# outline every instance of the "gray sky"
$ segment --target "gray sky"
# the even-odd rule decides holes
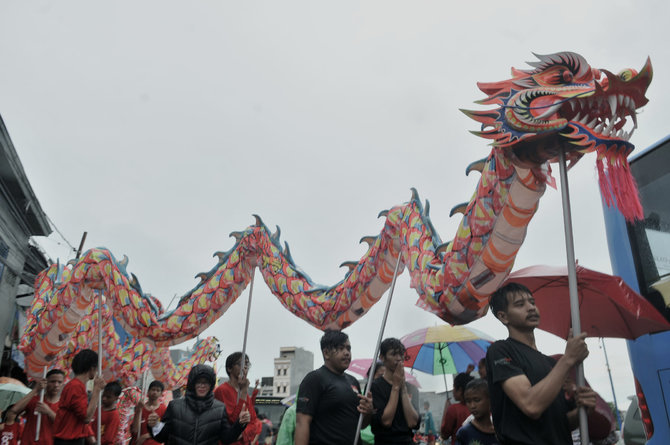
[[[488,155],[487,141],[467,133],[479,126],[457,109],[482,109],[471,102],[483,98],[475,82],[508,79],[510,67],[524,68],[533,55],[567,50],[581,53],[593,66],[617,72],[626,67],[640,69],[650,55],[655,73],[633,142],[640,150],[666,136],[670,96],[664,82],[670,69],[666,27],[670,5],[665,1],[478,2],[312,1],[253,2],[97,1],[25,2],[16,0],[0,4],[0,111],[43,209],[73,245],[78,243],[83,231],[88,231],[87,247],[106,246],[119,258],[125,253],[130,259],[128,270],[137,275],[144,289],[166,302],[197,284],[193,276],[214,266],[213,252],[232,247],[228,234],[253,224],[252,212],[259,214],[270,228],[279,225],[296,262],[317,282],[331,286],[345,275],[340,262],[360,259],[366,248],[357,241],[364,235],[377,235],[382,227],[377,212],[410,199],[410,186],[431,202],[432,221],[444,240],[453,239],[459,219],[447,217],[451,206],[470,199],[479,177],[463,175],[467,163]],[[293,345],[313,350],[319,366],[318,331],[287,312],[257,278],[248,348],[253,362],[252,378],[272,375],[272,361],[280,346]],[[588,155],[570,173],[577,258],[583,266],[610,272],[593,156]],[[565,262],[560,193],[548,188],[514,268],[537,264],[561,265]],[[417,299],[406,274],[399,279],[386,333],[397,337],[442,321],[413,305]],[[248,291],[204,334],[218,336],[225,355],[241,348]],[[383,311],[381,303],[349,329],[355,358],[371,357]],[[634,389],[624,341],[607,340],[619,403],[625,407]],[[606,399],[612,398],[603,357],[595,339],[586,366],[587,378]],[[548,334],[539,334],[538,345],[546,353],[562,352],[564,342]],[[506,331],[489,316],[472,324],[498,338]],[[56,235],[42,243],[53,254],[68,258]],[[417,374],[425,389],[440,389],[443,380]]]

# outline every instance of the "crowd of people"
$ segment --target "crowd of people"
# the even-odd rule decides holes
[[[530,290],[513,282],[500,289],[491,297],[490,306],[494,315],[508,330],[509,338],[493,343],[479,365],[478,376],[471,376],[474,366],[454,378],[453,393],[454,403],[446,402],[439,432],[427,401],[420,413],[418,390],[405,381],[404,364],[406,349],[397,338],[385,338],[380,345],[379,361],[367,372],[375,375],[369,388],[362,390],[358,380],[345,372],[351,361],[351,342],[343,331],[326,330],[320,341],[324,365],[307,374],[300,384],[295,404],[285,412],[276,436],[270,432],[267,420],[254,409],[258,389],[251,391],[247,374],[251,364],[248,356],[240,352],[229,355],[224,363],[229,380],[217,387],[215,371],[208,365],[196,365],[190,371],[184,395],[165,404],[160,403],[165,387],[160,381],[152,381],[145,398],[136,405],[132,425],[132,443],[139,445],[167,444],[224,444],[247,445],[275,443],[281,445],[353,444],[356,438],[360,443],[379,444],[447,443],[463,445],[523,444],[572,445],[580,406],[594,414],[597,396],[588,386],[575,387],[570,372],[589,355],[584,334],[568,339],[564,354],[555,359],[542,354],[536,347],[534,332],[539,323],[539,314]],[[101,399],[100,441],[102,445],[115,444],[120,423],[117,402],[122,389],[118,382],[105,382],[98,374],[98,356],[93,350],[83,350],[76,355],[72,363],[73,379],[63,386],[66,372],[53,369],[23,398],[3,413],[0,444],[91,445],[97,443],[97,404]],[[594,443],[611,443],[611,430],[590,439]],[[86,384],[92,380],[92,390],[87,393]],[[42,425],[37,436],[38,414]],[[43,402],[38,394],[44,390]]]

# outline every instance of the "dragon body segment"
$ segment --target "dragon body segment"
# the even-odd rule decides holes
[[[75,299],[75,304],[70,305],[57,297],[54,287],[56,280],[70,280],[72,269],[54,264],[38,276],[37,281],[40,285],[36,287],[38,291],[29,315],[26,332],[21,340],[35,343],[36,336],[42,338],[39,348],[27,356],[26,367],[30,375],[40,375],[42,367],[47,361],[57,368],[67,370],[75,354],[82,349],[87,348],[98,350],[98,299],[96,293],[87,286],[81,293],[81,298]],[[218,356],[218,340],[214,337],[208,337],[199,341],[194,347],[191,355],[177,364],[172,361],[167,347],[157,347],[144,341],[139,337],[129,335],[114,322],[114,315],[103,295],[102,300],[102,366],[103,376],[107,381],[119,380],[123,386],[133,385],[145,371],[151,369],[154,377],[162,381],[168,389],[177,389],[185,384],[189,370],[193,365],[215,360]],[[153,304],[154,309],[162,310],[160,302],[149,295],[143,297]],[[47,331],[39,335],[40,321]],[[118,267],[125,272],[125,262],[120,262]]]
[[[194,338],[227,310],[248,284],[256,267],[268,287],[286,309],[319,329],[347,327],[367,312],[390,286],[398,256],[420,298],[416,304],[452,324],[463,324],[485,315],[489,295],[499,287],[510,271],[547,183],[552,185],[550,162],[554,161],[559,150],[565,150],[573,163],[588,151],[597,151],[601,186],[610,191],[609,200],[619,206],[630,219],[638,216],[635,189],[624,157],[633,149],[622,129],[628,116],[634,120],[635,108],[647,102],[644,94],[652,76],[649,61],[640,73],[628,69],[617,77],[591,68],[581,56],[569,52],[540,57],[533,71],[512,70],[512,80],[479,85],[489,97],[480,103],[498,105],[497,110],[465,112],[483,125],[479,135],[494,141],[490,156],[467,167],[482,172],[474,197],[459,209],[464,214],[453,241],[444,245],[429,219],[429,204],[422,205],[415,191],[409,202],[381,213],[387,218],[379,235],[362,238],[370,247],[359,261],[343,263],[350,268],[341,282],[329,287],[316,284],[293,262],[288,247],[279,244],[279,228],[273,235],[259,218],[246,230],[232,233],[237,241],[229,251],[215,253],[219,261],[209,272],[198,274],[201,283],[182,297],[176,309],[166,313],[153,297],[143,293],[136,278],[128,276],[124,262],[118,262],[107,249],[89,249],[78,262],[61,271],[43,272],[38,279],[35,293],[44,297],[31,308],[28,328],[20,344],[31,370],[40,369],[56,356],[100,291],[104,293],[109,310],[129,336],[160,348]],[[611,106],[610,96],[624,95],[621,108]]]

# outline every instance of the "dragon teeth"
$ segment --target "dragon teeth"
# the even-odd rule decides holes
[[[613,116],[616,114],[617,106],[617,97],[613,95],[608,97],[608,99],[611,112],[611,116]]]
[[[595,132],[600,134],[602,131],[604,127],[604,124],[602,123],[598,125],[594,128],[594,130]]]
[[[597,121],[597,117],[592,120],[587,124],[585,121],[586,121],[587,116],[585,116],[584,121],[583,123],[587,125],[588,127],[593,128],[595,124]]]

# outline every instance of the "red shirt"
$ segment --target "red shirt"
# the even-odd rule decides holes
[[[118,411],[116,407],[110,410],[102,410],[101,415],[101,445],[113,445],[116,441],[116,435],[117,437],[120,421]],[[97,414],[91,424],[93,432],[93,437],[97,437]]]
[[[254,408],[254,403],[251,397],[237,399],[237,390],[232,387],[229,382],[225,382],[214,390],[214,397],[224,403],[226,407],[226,411],[230,424],[235,423],[238,419],[244,403],[250,414],[250,421],[242,434],[242,440],[231,443],[234,445],[248,445],[261,432],[262,426],[261,422],[257,419]]]
[[[26,407],[26,421],[21,438],[21,445],[32,445],[36,444],[45,445],[53,445],[53,423],[54,423],[48,415],[41,415],[41,421],[39,442],[35,441],[38,414],[35,410],[39,401],[39,396],[35,396],[30,401]],[[58,411],[59,402],[51,403],[45,400],[44,403],[53,411],[57,413]]]
[[[89,424],[86,423],[86,413],[88,405],[88,399],[85,385],[79,379],[75,378],[65,385],[60,397],[57,415],[53,427],[53,434],[55,438],[70,440],[89,437],[93,435]]]
[[[152,413],[156,413],[162,418],[165,413],[166,409],[166,404],[160,404],[156,409],[150,410],[145,407],[142,408],[140,428],[140,435],[149,434],[147,427],[146,421],[148,416]],[[148,437],[143,443],[145,445],[160,445],[160,443]]]
[[[3,428],[0,432],[0,445],[16,445],[19,443],[19,439],[21,432],[21,424],[17,421],[10,425],[5,424]]]
[[[459,402],[451,405],[447,408],[443,416],[441,427],[441,437],[446,440],[450,437],[454,436],[463,423],[471,414],[469,410],[465,404]]]

